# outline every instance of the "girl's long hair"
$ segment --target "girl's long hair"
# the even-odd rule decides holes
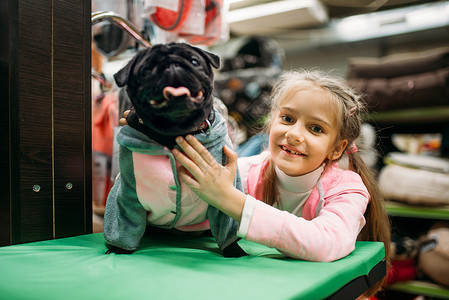
[[[312,86],[320,88],[327,93],[332,100],[332,111],[336,111],[336,119],[340,130],[335,141],[335,145],[342,139],[348,139],[348,145],[344,152],[348,158],[348,168],[360,175],[370,195],[370,200],[364,215],[366,222],[357,239],[361,241],[379,241],[384,243],[387,265],[389,269],[391,252],[390,245],[390,235],[391,229],[390,222],[384,206],[384,198],[376,180],[373,170],[365,164],[357,152],[351,151],[355,141],[360,135],[362,123],[361,116],[364,108],[361,95],[347,85],[343,79],[317,71],[290,71],[283,74],[278,82],[274,85],[272,93],[272,109],[271,116],[275,115],[282,102],[289,98],[299,90]],[[276,174],[273,162],[270,158],[263,175],[262,183],[257,191],[257,195],[261,195],[262,201],[273,206],[279,199]],[[365,296],[372,296],[384,286],[387,277],[385,277],[366,292]],[[327,167],[334,161],[325,161]],[[269,120],[267,130],[271,124]]]

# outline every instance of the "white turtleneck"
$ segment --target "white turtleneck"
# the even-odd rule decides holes
[[[287,211],[297,216],[301,216],[303,207],[305,202],[311,193],[318,181],[324,169],[324,164],[312,172],[299,176],[289,176],[275,166],[276,175],[278,180],[279,196],[279,202],[273,206],[281,210]],[[245,238],[247,234],[250,222],[257,200],[251,196],[247,196],[242,213],[242,216],[238,232],[238,236]],[[247,182],[247,178],[243,178],[242,176],[243,182]],[[242,174],[247,174],[247,172],[242,172]]]
[[[304,175],[298,176],[290,176],[286,174],[277,167],[275,169],[278,181],[279,197],[279,203],[273,205],[278,208],[292,213],[300,217],[302,213],[302,208],[306,200],[309,196],[315,186],[323,171],[324,166],[321,166],[313,171]]]

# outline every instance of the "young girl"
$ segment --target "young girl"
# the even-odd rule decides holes
[[[313,261],[333,261],[346,256],[353,251],[357,240],[376,241],[384,242],[387,260],[389,256],[390,226],[383,204],[383,199],[371,171],[359,157],[354,141],[360,135],[362,105],[360,96],[339,79],[328,76],[317,71],[291,72],[284,74],[273,88],[271,119],[268,126],[269,134],[269,150],[258,155],[238,159],[238,165],[246,194],[236,189],[232,184],[237,170],[237,154],[225,147],[228,162],[226,166],[220,166],[193,136],[178,137],[177,142],[184,154],[176,149],[172,150],[175,157],[182,166],[180,172],[181,179],[205,201],[219,209],[239,222],[238,235],[242,238],[275,248],[289,257]],[[349,170],[341,169],[337,163],[346,154]],[[380,287],[380,282],[366,294],[372,294]]]

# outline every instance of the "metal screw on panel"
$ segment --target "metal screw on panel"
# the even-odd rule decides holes
[[[67,187],[65,188],[69,190],[73,188],[73,184],[69,182],[70,183],[67,183],[65,187]]]
[[[41,188],[39,184],[38,186],[37,184],[33,186],[33,191],[35,192],[39,192]]]

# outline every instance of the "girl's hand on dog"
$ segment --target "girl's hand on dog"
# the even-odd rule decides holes
[[[174,148],[172,152],[176,159],[182,166],[179,170],[179,175],[182,181],[198,195],[203,200],[209,204],[217,208],[236,220],[240,221],[246,197],[246,195],[237,189],[233,185],[237,169],[237,154],[227,147],[224,147],[224,153],[228,158],[228,163],[224,166],[220,165],[200,142],[191,135],[187,135],[185,139],[181,137],[177,137],[176,141],[180,148],[183,150],[184,154]]]

